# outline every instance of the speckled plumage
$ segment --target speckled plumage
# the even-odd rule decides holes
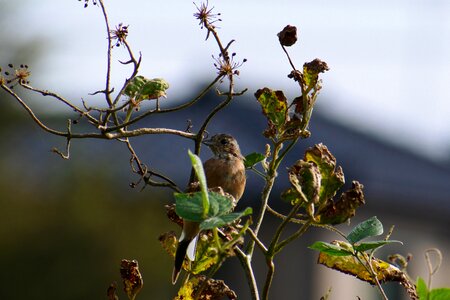
[[[212,188],[221,187],[223,191],[233,196],[236,202],[241,198],[245,190],[246,180],[244,160],[237,142],[232,136],[225,134],[218,134],[203,142],[210,148],[213,153],[213,157],[204,162],[204,169],[208,188]],[[199,224],[192,222],[184,222],[183,231],[180,238],[175,258],[175,263],[172,276],[172,282],[175,283],[178,277],[187,250],[189,245],[199,232]]]
[[[204,142],[210,147],[214,154],[212,158],[208,159],[204,164],[204,168],[208,186],[209,188],[220,187],[227,193],[231,194],[237,202],[241,198],[245,188],[246,182],[244,159],[240,152],[240,150],[236,140],[229,135],[225,134],[214,135],[210,140]]]

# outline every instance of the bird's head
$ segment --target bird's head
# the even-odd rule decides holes
[[[203,143],[209,147],[215,156],[224,157],[231,155],[239,158],[243,158],[242,154],[241,154],[239,146],[235,138],[227,134],[218,134],[213,136],[209,139],[203,141]]]

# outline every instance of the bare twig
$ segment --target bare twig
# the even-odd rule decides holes
[[[62,157],[62,158],[67,160],[68,159],[70,158],[70,145],[71,140],[70,135],[68,138],[67,136],[66,149],[66,154],[63,153],[59,150],[56,147],[52,148],[52,152],[56,153]],[[67,126],[69,136],[71,133],[71,126],[72,122],[69,118]]]
[[[427,263],[428,271],[428,290],[429,288],[431,291],[432,277],[440,268],[442,263],[442,254],[440,250],[436,248],[430,248],[425,251],[425,258]],[[434,253],[437,257],[437,261],[435,266],[433,267],[430,256],[431,253]]]
[[[156,113],[168,113],[184,109],[194,104],[199,100],[204,97],[204,96],[219,80],[223,78],[223,76],[217,76],[214,80],[193,99],[185,103],[178,106],[172,108],[162,109],[158,111],[154,110],[150,110],[128,121],[117,126],[109,127],[105,129],[105,132],[115,131],[119,129],[124,128],[137,122],[151,114]],[[127,102],[125,106],[129,104]]]
[[[107,54],[107,67],[106,76],[105,97],[109,107],[113,109],[113,103],[111,99],[110,90],[111,65],[112,55],[112,40],[110,27],[105,5],[104,6],[103,0],[99,0],[100,6],[102,10],[104,21],[106,28],[108,45]]]

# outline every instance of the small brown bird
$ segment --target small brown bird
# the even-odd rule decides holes
[[[246,183],[244,160],[237,142],[232,136],[225,134],[218,134],[209,139],[202,142],[210,148],[213,153],[213,157],[204,162],[204,169],[208,188],[212,188],[221,187],[223,191],[233,196],[237,202],[243,195]],[[180,237],[175,257],[175,262],[172,277],[172,283],[175,284],[179,275],[186,253],[191,260],[195,260],[195,243],[199,230],[199,223],[194,222],[184,221],[182,233]]]

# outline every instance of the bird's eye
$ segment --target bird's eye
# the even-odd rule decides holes
[[[226,139],[221,139],[220,142],[223,146],[224,145],[228,144],[228,140]]]

